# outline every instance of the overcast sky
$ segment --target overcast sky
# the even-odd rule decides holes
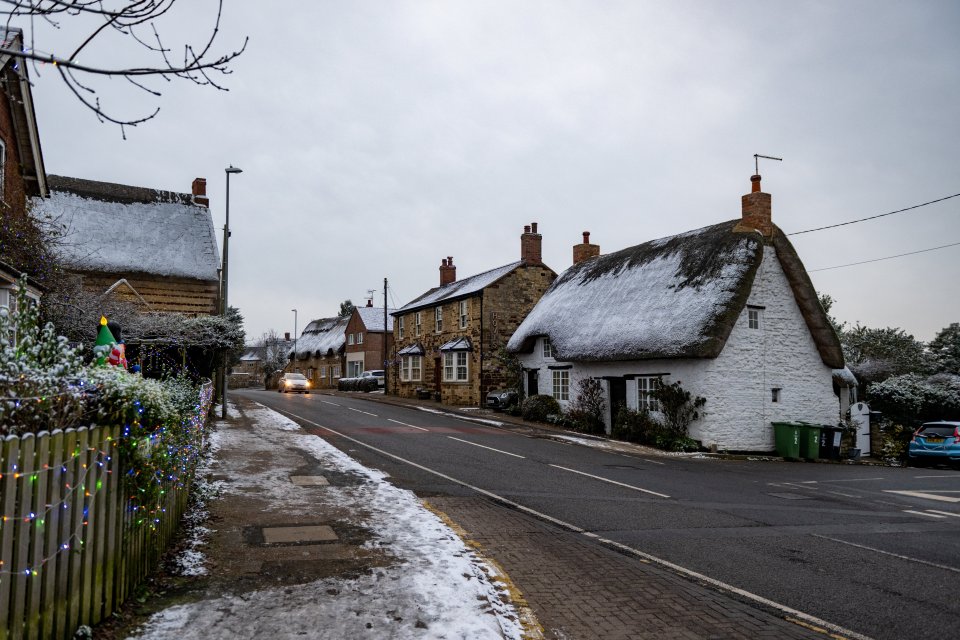
[[[300,331],[311,318],[335,315],[342,299],[361,304],[371,288],[382,305],[383,278],[389,277],[391,306],[401,306],[438,283],[441,257],[452,255],[460,278],[518,260],[523,225],[539,222],[545,263],[559,273],[571,265],[572,246],[586,229],[604,253],[740,216],[740,196],[749,191],[754,153],[783,157],[783,162],[761,161],[764,190],[773,194],[773,221],[788,233],[892,211],[960,192],[960,3],[932,2],[366,2],[228,0],[217,45],[225,53],[251,39],[222,92],[182,82],[154,82],[163,95],[158,100],[117,79],[99,84],[104,106],[114,115],[139,116],[160,105],[159,116],[121,136],[118,127],[101,124],[68,93],[51,68],[30,69],[47,173],[181,191],[196,177],[207,177],[215,227],[223,228],[226,165],[244,169],[231,179],[230,301],[243,312],[249,342],[269,329],[292,332],[296,307]],[[887,261],[810,273],[817,290],[835,297],[837,318],[874,327],[898,326],[926,341],[960,316],[960,246]],[[910,212],[791,238],[809,271],[960,242],[960,197]],[[199,40],[216,16],[211,0],[181,1],[159,27],[169,44]],[[65,24],[60,31],[37,32],[37,48],[69,55],[80,33]],[[105,40],[81,61],[119,63],[137,54],[121,42]]]

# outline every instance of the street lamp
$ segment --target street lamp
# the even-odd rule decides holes
[[[297,341],[298,334],[297,331],[297,309],[290,310],[293,312],[295,317],[294,338],[295,346],[294,344],[293,361],[293,371],[296,372]]]
[[[221,315],[226,315],[228,307],[228,251],[230,233],[229,224],[230,198],[230,175],[242,173],[242,169],[230,165],[225,169],[226,177],[226,189],[224,237],[223,242],[223,262],[221,276]],[[227,351],[225,350],[223,355],[221,385],[221,418],[226,420],[227,414]]]

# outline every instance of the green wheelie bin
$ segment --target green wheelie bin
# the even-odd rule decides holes
[[[799,422],[799,454],[801,458],[808,460],[817,460],[819,456],[822,425],[805,422]]]
[[[786,459],[799,459],[801,442],[800,433],[800,427],[798,424],[789,422],[772,422],[775,432],[775,446],[777,454]]]

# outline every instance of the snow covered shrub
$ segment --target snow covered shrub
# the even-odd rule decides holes
[[[667,432],[679,438],[687,436],[689,425],[698,419],[706,402],[705,398],[698,396],[694,397],[690,392],[682,388],[681,381],[669,385],[659,384],[652,393],[653,398],[658,401],[660,408],[660,421]]]
[[[51,323],[39,328],[37,307],[26,295],[26,282],[20,280],[15,310],[0,308],[0,435],[29,433],[75,426],[82,416],[85,393],[81,378],[83,370],[82,363],[78,350],[70,347],[65,338],[59,337]]]
[[[914,427],[925,421],[940,420],[960,420],[960,376],[948,374],[939,374],[928,377],[916,374],[907,374],[890,378],[870,386],[868,400],[872,409],[882,412],[885,419],[891,422]]]
[[[606,402],[602,386],[599,381],[592,378],[582,378],[577,384],[577,395],[565,416],[574,430],[585,433],[596,434],[601,434],[605,432],[604,416],[606,411]]]
[[[560,416],[562,413],[559,403],[552,396],[546,395],[533,395],[523,401],[521,408],[521,414],[524,419],[528,420],[546,422],[549,416]]]

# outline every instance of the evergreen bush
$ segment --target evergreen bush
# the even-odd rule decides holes
[[[525,399],[521,406],[521,414],[523,418],[527,420],[544,422],[548,420],[548,416],[560,416],[562,413],[559,403],[551,395],[532,395]]]

